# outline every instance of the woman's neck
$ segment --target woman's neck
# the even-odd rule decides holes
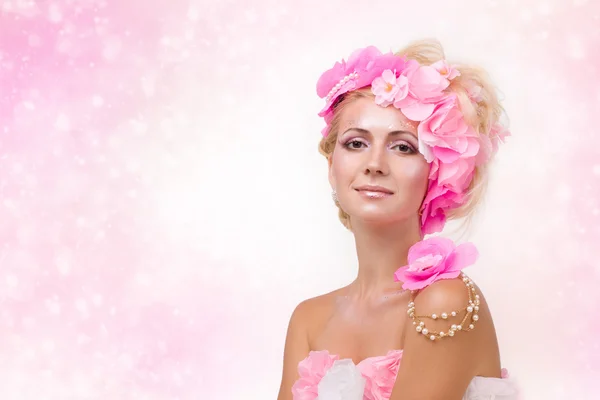
[[[419,221],[415,218],[402,224],[396,223],[384,226],[380,225],[375,226],[359,222],[353,222],[352,227],[355,238],[359,268],[356,280],[350,285],[349,289],[353,296],[361,297],[378,297],[387,293],[400,290],[402,282],[394,282],[394,272],[399,268],[407,264],[408,251],[411,246],[421,240]]]

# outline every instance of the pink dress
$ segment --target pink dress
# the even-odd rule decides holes
[[[389,400],[399,368],[402,355],[402,350],[392,350],[383,356],[369,357],[355,366],[350,359],[342,360],[336,355],[331,355],[327,350],[321,351],[311,351],[307,357],[298,364],[299,379],[293,384],[292,391],[294,400],[327,400],[331,399],[346,400]],[[462,400],[515,400],[519,399],[517,387],[514,382],[506,377],[502,378],[475,377],[468,387]]]

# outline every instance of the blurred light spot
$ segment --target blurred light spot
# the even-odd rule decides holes
[[[6,276],[6,282],[8,286],[12,287],[16,287],[18,284],[18,280],[17,276],[13,275],[14,274],[10,274]]]
[[[70,121],[66,114],[60,113],[57,117],[54,125],[57,130],[62,131],[68,131],[70,128]]]
[[[104,103],[104,101],[102,97],[98,95],[94,95],[92,99],[92,103],[94,107],[101,107]]]
[[[51,6],[50,4],[48,18],[52,23],[58,23],[62,21],[62,14],[59,8],[56,4],[52,4]]]

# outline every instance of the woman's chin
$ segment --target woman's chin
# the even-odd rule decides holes
[[[364,209],[350,215],[352,221],[356,221],[362,224],[375,225],[388,224],[392,223],[396,223],[404,219],[402,215],[397,212],[392,212],[389,210],[381,209],[377,209],[369,208],[371,209],[364,210]]]

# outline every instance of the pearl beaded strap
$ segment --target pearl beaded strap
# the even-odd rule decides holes
[[[326,97],[326,101],[328,102],[337,92],[342,86],[350,80],[353,80],[358,78],[358,72],[354,72],[348,75],[347,75],[343,78],[331,89]]]
[[[411,293],[411,300],[408,305],[408,315],[413,320],[413,324],[417,332],[429,337],[431,341],[441,338],[454,336],[457,331],[469,331],[475,329],[475,324],[479,318],[478,314],[480,302],[480,296],[476,294],[475,286],[471,279],[461,272],[462,279],[466,286],[468,291],[469,301],[467,306],[457,311],[452,311],[448,313],[444,312],[438,315],[437,313],[422,316],[416,315],[414,300],[415,292]],[[452,324],[448,332],[440,331],[441,332],[432,331],[427,328],[422,320],[424,318],[429,318],[435,320],[441,319],[446,320],[450,317],[455,317],[463,311],[467,311],[460,324]],[[468,328],[465,324],[469,321]]]

